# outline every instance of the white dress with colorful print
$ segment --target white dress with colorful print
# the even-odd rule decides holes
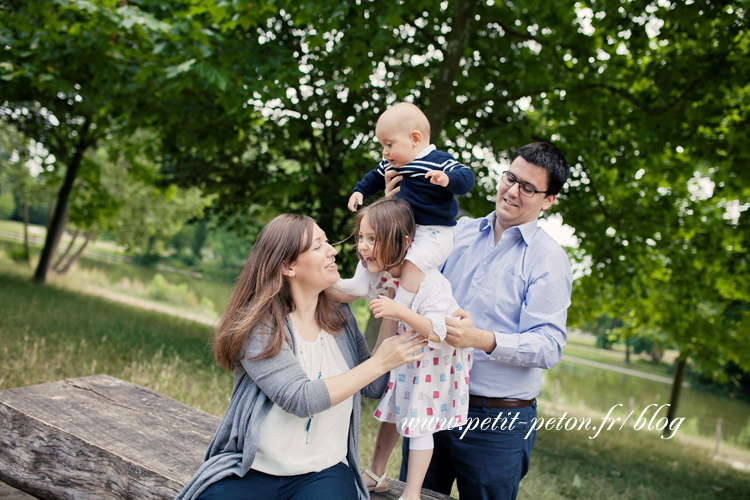
[[[390,372],[388,387],[377,406],[373,416],[380,421],[395,423],[400,434],[410,438],[432,434],[440,430],[464,425],[467,419],[469,378],[472,361],[472,348],[454,348],[445,342],[446,328],[444,318],[460,308],[453,297],[450,284],[438,270],[427,273],[416,295],[411,309],[432,322],[433,330],[442,341],[438,344],[429,341],[425,356],[419,361],[408,363]],[[402,323],[398,327],[398,334],[403,335],[410,327]]]

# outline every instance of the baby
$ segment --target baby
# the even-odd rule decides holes
[[[394,168],[402,178],[396,197],[407,201],[412,209],[416,223],[416,234],[407,254],[395,301],[410,308],[415,294],[427,273],[443,264],[453,247],[453,228],[456,224],[458,205],[454,195],[465,195],[474,184],[473,172],[450,155],[437,149],[430,142],[430,124],[423,112],[414,104],[401,102],[387,109],[379,118],[376,125],[376,136],[383,149],[383,160],[356,184],[347,206],[353,212],[368,198],[385,189],[385,172]],[[364,260],[358,265],[354,278],[340,281],[333,287],[347,296],[358,297],[371,295],[370,285],[373,281],[373,276],[367,269],[368,261]]]

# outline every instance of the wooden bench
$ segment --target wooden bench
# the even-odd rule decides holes
[[[50,499],[173,499],[199,466],[221,419],[185,405],[155,391],[105,375],[99,375],[0,391],[0,481],[39,498]],[[389,492],[372,494],[373,500],[397,499],[403,490],[403,483],[389,479]],[[424,490],[422,499],[447,500],[451,498]]]

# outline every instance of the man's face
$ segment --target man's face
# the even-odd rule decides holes
[[[547,195],[543,193],[537,193],[530,198],[520,194],[518,182],[509,187],[501,181],[498,186],[498,192],[496,200],[496,231],[500,232],[511,227],[520,225],[538,218],[541,211],[549,208],[556,199],[557,195]],[[547,171],[543,168],[530,163],[519,156],[511,164],[508,170],[521,182],[526,183],[538,191],[546,191],[548,187]]]

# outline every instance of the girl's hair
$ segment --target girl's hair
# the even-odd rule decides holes
[[[370,205],[359,210],[355,219],[355,225],[353,233],[357,242],[363,218],[367,217],[369,224],[375,232],[375,242],[373,252],[384,264],[384,270],[388,271],[402,263],[410,244],[414,238],[416,225],[411,207],[405,200],[392,198],[381,198]],[[359,250],[357,245],[357,256],[362,260]]]
[[[296,261],[299,255],[309,249],[312,243],[314,222],[310,217],[292,214],[283,214],[274,218],[260,231],[244,267],[237,280],[232,296],[219,325],[213,336],[213,349],[217,362],[226,370],[233,370],[235,361],[239,359],[239,352],[245,339],[258,327],[261,333],[270,333],[270,340],[264,351],[253,359],[275,356],[279,353],[285,340],[284,323],[286,316],[295,309],[286,277],[282,273],[283,269]],[[325,293],[320,292],[315,315],[319,326],[334,335],[339,333],[347,323],[347,317],[340,307],[327,299]]]

